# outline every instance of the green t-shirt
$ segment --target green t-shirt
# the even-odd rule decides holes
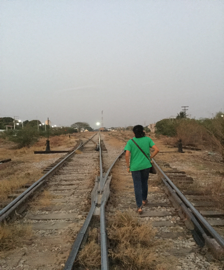
[[[131,152],[130,165],[130,171],[137,171],[145,169],[152,167],[151,163],[145,156],[141,151],[135,144],[132,140],[129,140],[126,145],[124,149],[125,150],[127,150]],[[140,147],[145,153],[149,158],[150,156],[150,148],[155,144],[152,140],[152,139],[148,137],[136,138],[134,137],[133,139]]]

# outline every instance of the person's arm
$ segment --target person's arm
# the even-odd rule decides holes
[[[150,159],[154,158],[158,153],[159,151],[158,147],[155,145],[154,145],[151,147],[155,150],[151,153],[150,158]]]
[[[127,168],[127,172],[130,172],[130,151],[126,150],[125,157]]]

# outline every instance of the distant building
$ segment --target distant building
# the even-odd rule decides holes
[[[151,131],[153,133],[155,133],[156,127],[155,128],[156,124],[149,124],[148,127]]]
[[[100,131],[106,131],[108,130],[104,127],[99,128]]]
[[[11,125],[5,125],[6,129],[6,131],[10,128],[11,129],[14,127]]]

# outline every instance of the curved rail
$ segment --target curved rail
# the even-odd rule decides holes
[[[73,155],[74,155],[75,151],[79,149],[92,139],[96,134],[94,134],[91,138],[86,141],[87,142],[82,143],[68,155],[61,161],[56,165],[48,172],[33,184],[26,190],[16,198],[0,211],[0,223],[6,219],[9,215],[27,199],[37,188],[43,184],[48,177],[56,172],[63,164],[66,161]]]
[[[108,259],[107,242],[106,226],[105,217],[105,208],[107,201],[109,197],[110,190],[109,189],[111,178],[109,178],[109,175],[111,170],[117,161],[122,155],[124,153],[124,149],[117,157],[111,165],[107,172],[106,173],[104,178],[102,181],[102,185],[104,190],[103,191],[100,185],[100,193],[104,192],[101,200],[100,215],[100,223],[101,243],[101,268],[102,270],[106,270],[109,269]]]
[[[101,141],[100,132],[99,134],[99,142],[98,149],[99,147],[100,170],[100,177],[97,177],[96,179],[94,188],[91,194],[91,207],[87,217],[82,227],[77,236],[65,265],[64,270],[72,270],[76,258],[84,237],[87,231],[89,225],[91,221],[93,215],[96,208],[99,203],[99,199],[101,196],[100,213],[100,222],[101,244],[101,269],[106,270],[110,269],[109,268],[107,246],[106,224],[105,219],[105,206],[109,197],[110,191],[109,187],[110,185],[111,177],[109,177],[110,172],[114,165],[124,152],[123,150],[114,161],[104,176],[103,175],[102,156]]]

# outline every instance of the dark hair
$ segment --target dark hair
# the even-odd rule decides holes
[[[140,138],[145,136],[145,134],[144,129],[142,125],[136,125],[135,127],[134,125],[133,131],[135,135],[136,138]]]

